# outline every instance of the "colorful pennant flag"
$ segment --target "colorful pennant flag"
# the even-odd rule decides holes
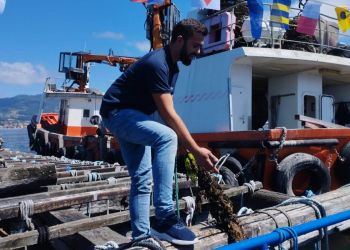
[[[345,32],[350,29],[350,12],[348,11],[346,6],[342,7],[336,7],[335,9],[337,16],[339,27],[342,31],[343,32]]]
[[[0,16],[4,11],[6,3],[6,0],[0,0]]]
[[[192,6],[196,8],[203,8],[207,9],[220,10],[220,0],[192,0]]]
[[[291,0],[273,0],[273,3],[271,13],[271,18],[270,16],[271,22],[271,26],[276,27],[280,27],[286,29],[286,30],[289,29],[289,11],[291,3]]]
[[[164,0],[130,0],[133,2],[141,3],[156,4],[160,4],[164,2]]]
[[[301,16],[300,17],[298,21],[298,25],[296,31],[300,33],[306,34],[311,36],[314,35],[318,20],[319,20],[320,14],[321,3],[312,2],[308,2],[305,6]]]
[[[263,5],[262,0],[248,0],[248,4],[250,19],[251,30],[252,36],[253,38],[258,39],[261,37],[262,26],[263,12]]]

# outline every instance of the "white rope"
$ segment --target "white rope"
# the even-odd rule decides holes
[[[30,217],[28,216],[32,216],[34,213],[34,204],[33,200],[24,200],[24,201],[19,202],[20,218],[26,222],[27,227],[29,230],[33,230],[34,228],[34,226],[32,222]]]
[[[186,197],[182,197],[182,198],[185,202],[186,203],[185,212],[187,214],[186,219],[185,221],[187,226],[191,226],[192,224],[192,220],[194,215],[195,207],[195,201],[193,197],[189,196],[184,196]]]
[[[255,212],[251,209],[246,207],[243,207],[238,211],[237,216],[245,215],[254,213]]]
[[[249,193],[254,193],[256,189],[256,183],[252,180],[248,183],[244,183],[243,185],[248,187]]]
[[[88,180],[89,182],[101,180],[101,176],[100,173],[92,172],[93,173],[89,173],[88,176]]]
[[[117,184],[117,179],[113,177],[109,177],[107,180],[109,185],[113,185]]]
[[[97,245],[93,248],[96,250],[112,250],[119,249],[119,245],[114,241],[109,241],[103,245]]]

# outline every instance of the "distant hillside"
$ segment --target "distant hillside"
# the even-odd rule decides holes
[[[40,101],[42,96],[39,94],[37,95],[19,95],[14,97],[8,98],[0,98],[0,125],[5,123],[11,120],[19,121],[20,122],[25,121],[29,121],[33,114],[37,114],[39,110]],[[58,102],[54,102],[46,105],[47,106],[46,110],[57,111],[58,109]]]

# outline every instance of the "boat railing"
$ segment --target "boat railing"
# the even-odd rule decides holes
[[[47,77],[45,83],[44,89],[44,93],[51,93],[60,92],[64,92],[65,86],[68,83],[66,83],[64,78],[54,77]],[[59,87],[58,81],[62,81],[63,79],[63,83]]]
[[[302,12],[302,8],[290,7],[290,12],[296,16],[289,18],[289,29],[285,30],[282,28],[270,26],[270,17],[264,16],[262,22],[262,33],[260,39],[254,39],[251,34],[250,25],[250,19],[246,1],[245,1],[213,13],[211,12],[199,11],[200,20],[207,25],[209,22],[209,36],[217,38],[214,43],[205,44],[203,56],[240,47],[260,47],[276,49],[300,50],[309,52],[336,55],[346,57],[350,57],[350,46],[341,41],[350,40],[350,36],[345,33],[339,32],[338,22],[336,18],[321,13],[313,36],[303,34],[296,32],[298,18]],[[233,18],[230,22],[217,25],[210,25],[210,20],[229,12]],[[264,8],[271,11],[272,7],[272,3],[264,3]],[[227,31],[225,36],[223,30]]]
[[[296,226],[279,228],[268,234],[263,235],[253,238],[241,241],[237,243],[230,244],[222,247],[216,248],[216,250],[243,250],[256,249],[265,250],[272,249],[268,247],[278,246],[285,241],[292,239],[295,247],[292,249],[297,249],[298,243],[298,236],[307,234],[314,231],[323,229],[327,230],[328,226],[334,225],[347,220],[350,220],[350,210],[346,211],[324,217],[320,219],[315,220],[302,224]],[[325,238],[326,248],[324,249],[328,249],[328,240],[329,239]],[[327,234],[324,234],[324,238],[328,236]]]

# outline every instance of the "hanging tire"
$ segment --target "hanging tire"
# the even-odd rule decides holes
[[[336,175],[339,180],[344,184],[350,183],[350,142],[348,142],[342,149],[340,153],[342,160],[338,159],[336,163],[335,172]]]
[[[222,178],[224,182],[226,185],[234,187],[239,186],[238,180],[237,180],[236,176],[231,170],[224,166],[221,166],[219,172],[222,176]]]
[[[232,157],[228,157],[224,163],[223,166],[224,166],[230,170],[235,175],[235,179],[238,181],[238,185],[236,186],[243,185],[245,182],[245,176],[242,170],[242,166],[241,164],[236,158]]]
[[[311,190],[315,194],[321,194],[329,191],[331,179],[330,174],[328,169],[322,161],[318,158],[312,155],[304,153],[295,153],[288,156],[281,161],[278,168],[275,172],[275,185],[276,191],[280,192],[285,193],[292,196],[298,195],[302,195],[306,190]]]

